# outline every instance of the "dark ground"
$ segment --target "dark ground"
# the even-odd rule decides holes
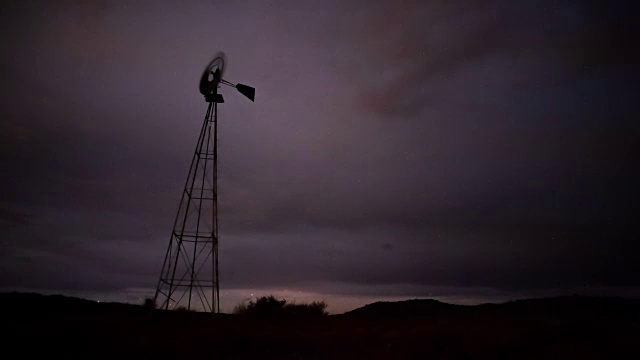
[[[375,303],[345,314],[305,320],[259,320],[224,314],[212,318],[211,314],[155,311],[152,317],[142,306],[112,303],[102,303],[66,297],[16,293],[1,293],[0,298],[2,313],[4,353],[23,358],[111,358],[151,359],[155,358],[190,359],[441,359],[463,358],[484,359],[593,359],[640,358],[640,300],[615,298],[565,297],[525,300],[493,305],[466,306],[450,305],[431,300],[415,300],[392,303]]]

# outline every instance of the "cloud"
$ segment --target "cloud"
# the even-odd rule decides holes
[[[0,223],[4,224],[2,226],[13,227],[27,225],[32,224],[34,216],[30,214],[24,212],[11,209],[4,208],[0,208]]]
[[[390,251],[394,249],[394,246],[393,245],[389,243],[386,243],[381,246],[383,250],[388,251]]]
[[[509,88],[514,87],[548,86],[553,83],[558,84],[599,68],[632,63],[638,57],[631,44],[638,39],[638,30],[632,26],[624,7],[611,6],[602,14],[599,6],[566,1],[547,6],[539,6],[533,3],[519,4],[497,0],[473,2],[431,2],[409,1],[386,3],[371,7],[368,18],[349,39],[358,46],[358,54],[345,70],[345,74],[357,87],[355,101],[357,107],[374,115],[392,119],[427,118],[426,110],[452,104],[446,98],[468,91],[465,86],[475,86],[471,81],[461,83],[452,93],[447,84],[460,73],[471,69],[476,72],[484,71],[483,64],[492,59],[498,59],[502,66],[490,69],[494,78],[501,79],[499,85]],[[501,76],[500,72],[514,72],[515,76]]]

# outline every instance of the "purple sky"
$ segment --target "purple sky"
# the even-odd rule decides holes
[[[222,89],[226,102],[219,107],[220,266],[222,309],[229,311],[240,299],[272,293],[296,300],[327,300],[334,313],[380,299],[428,297],[468,303],[547,294],[590,292],[639,296],[640,283],[638,209],[640,130],[637,96],[640,89],[637,8],[582,1],[276,1],[228,2],[27,1],[4,5],[0,12],[2,95],[0,130],[0,290],[22,289],[133,301],[153,292],[200,127],[207,105],[197,87],[202,70],[218,50],[227,53],[226,80],[253,85],[258,91],[253,104],[232,89]]]

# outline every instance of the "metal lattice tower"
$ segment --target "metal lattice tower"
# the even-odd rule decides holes
[[[157,288],[155,298],[159,308],[168,309],[175,309],[181,306],[191,309],[201,307],[204,311],[219,312],[218,251],[217,186],[217,102],[210,102],[195,150],[178,210]]]
[[[220,311],[218,263],[218,200],[217,145],[218,103],[224,103],[223,96],[217,93],[220,83],[233,87],[253,101],[255,93],[253,88],[240,84],[236,85],[222,79],[225,62],[224,54],[219,54],[207,67],[200,82],[200,90],[208,104],[207,109],[178,209],[154,298],[154,303],[161,309],[177,309],[183,307],[189,310],[200,310],[215,313]]]

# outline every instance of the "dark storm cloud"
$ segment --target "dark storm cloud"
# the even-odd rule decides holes
[[[602,9],[597,3],[585,4],[564,1],[544,6],[534,3],[514,3],[498,1],[458,2],[431,2],[427,4],[417,1],[400,1],[380,6],[352,40],[365,45],[363,53],[370,61],[361,60],[348,69],[367,84],[357,97],[364,109],[389,117],[422,115],[425,107],[437,106],[444,96],[440,94],[441,86],[466,68],[482,71],[487,60],[498,59],[504,68],[492,68],[492,72],[507,72],[506,79],[511,87],[542,87],[574,80],[576,76],[593,71],[592,67],[636,64],[639,56],[630,44],[638,35],[630,15],[633,11],[624,7]],[[508,78],[514,67],[521,71],[512,78]],[[504,75],[494,74],[499,81]]]
[[[638,267],[634,261],[636,245],[627,229],[614,226],[538,226],[506,226],[442,227],[414,233],[405,231],[376,229],[358,233],[327,231],[306,232],[304,236],[261,236],[258,245],[249,246],[236,242],[224,250],[224,262],[236,264],[226,275],[228,281],[247,286],[273,286],[285,284],[291,287],[330,281],[364,285],[412,284],[418,286],[455,286],[466,287],[483,286],[510,289],[558,288],[581,286],[638,286],[637,277]],[[395,245],[393,251],[386,251],[379,246],[381,240],[392,240]],[[305,269],[305,273],[291,272],[290,268]],[[272,260],[275,256],[279,259],[276,264]],[[231,244],[235,237],[227,239]]]
[[[32,223],[32,215],[23,212],[10,209],[0,209],[0,221],[7,226],[11,227],[15,226],[26,225]]]
[[[371,2],[178,3],[112,2],[13,3],[2,12],[3,85],[0,130],[2,252],[1,285],[55,289],[103,289],[154,286],[206,104],[197,92],[196,81],[213,52],[224,49],[231,63],[225,77],[257,87],[256,103],[248,103],[232,91],[224,91],[225,103],[220,109],[220,209],[222,278],[228,287],[336,284],[522,288],[594,285],[637,286],[637,200],[638,110],[633,97],[637,92],[637,30],[631,10],[623,6],[565,1],[548,4],[501,1]]]
[[[252,214],[239,220],[232,228],[266,231],[306,222],[319,226],[358,227],[385,223],[424,223],[434,218],[439,222],[455,211],[471,216],[468,204],[459,204],[460,210],[443,208],[441,201],[450,207],[452,199],[437,199],[441,194],[451,192],[450,181],[463,198],[468,190],[474,198],[460,201],[478,203],[516,197],[508,207],[518,206],[521,197],[531,195],[535,216],[547,216],[540,211],[547,201],[558,202],[557,196],[573,198],[567,206],[582,208],[575,201],[588,201],[589,193],[608,186],[605,173],[630,172],[624,168],[637,149],[628,88],[624,73],[616,69],[622,58],[633,63],[629,46],[614,47],[611,40],[617,36],[632,37],[631,30],[619,30],[616,17],[594,18],[594,8],[565,2],[549,7],[519,6],[495,3],[473,6],[421,6],[418,2],[374,7],[367,21],[358,27],[363,34],[349,37],[356,44],[364,43],[347,62],[349,73],[356,73],[355,105],[360,107],[364,96],[366,109],[385,118],[397,116],[426,124],[413,126],[414,134],[404,133],[394,128],[407,125],[379,125],[376,119],[358,114],[358,125],[349,127],[336,122],[335,132],[320,140],[318,146],[326,150],[315,158],[317,170],[309,166],[303,170],[316,176],[304,177],[304,189],[297,190],[293,180],[275,203],[267,194],[250,194],[251,208],[271,207],[267,214]],[[585,187],[579,190],[565,178],[584,175]],[[357,141],[359,145],[336,143],[343,130],[351,137],[344,141]],[[357,149],[352,153],[330,151],[334,145]],[[393,195],[377,201],[376,186]],[[490,187],[479,182],[494,182],[494,189],[481,189],[485,196],[470,187]],[[372,170],[376,172],[376,179],[353,179]],[[250,208],[240,208],[229,215],[252,213]],[[290,168],[271,168],[279,174],[288,175]],[[610,181],[623,181],[626,188],[633,180],[609,177]],[[371,94],[372,88],[369,83],[389,94]],[[412,109],[408,114],[395,114],[395,108]],[[532,204],[526,204],[522,210],[510,209],[506,216],[513,210],[529,212]],[[413,184],[397,184],[404,175]],[[432,191],[425,191],[415,184],[421,181]],[[619,122],[620,128],[607,126],[609,120]],[[367,127],[379,130],[370,141],[372,132]],[[487,216],[483,208],[475,217]],[[527,222],[527,214],[519,214],[522,221]],[[376,110],[366,103],[384,107]],[[565,191],[546,189],[568,187]],[[267,173],[261,179],[277,176]],[[601,34],[593,40],[591,33]]]

